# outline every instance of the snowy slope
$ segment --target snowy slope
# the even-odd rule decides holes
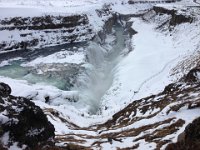
[[[106,105],[111,107],[115,109],[115,107],[128,104],[131,101],[139,99],[156,93],[164,89],[164,87],[174,81],[174,79],[182,77],[185,72],[172,76],[170,70],[172,70],[178,63],[180,61],[190,54],[195,53],[196,49],[199,45],[199,38],[191,38],[198,36],[199,32],[195,27],[198,23],[191,24],[187,23],[175,27],[174,32],[171,33],[167,32],[162,33],[155,30],[157,25],[149,22],[145,22],[140,19],[132,19],[133,24],[132,28],[138,32],[137,34],[133,36],[132,41],[133,46],[134,50],[120,62],[114,70],[115,74],[115,77],[113,85],[107,92],[103,99]],[[162,21],[168,20],[169,16],[164,15],[155,19]]]

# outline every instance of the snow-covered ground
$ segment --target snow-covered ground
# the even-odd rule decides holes
[[[171,76],[171,70],[186,56],[195,52],[199,44],[199,39],[195,38],[191,39],[191,37],[196,37],[199,33],[196,27],[198,23],[193,24],[187,23],[180,25],[175,28],[175,33],[160,33],[155,31],[155,24],[151,23],[146,23],[140,19],[132,19],[133,23],[132,28],[138,32],[133,38],[132,42],[134,50],[120,62],[114,70],[115,74],[114,81],[112,86],[107,92],[103,98],[103,105],[105,105],[116,110],[116,106],[120,109],[123,104],[126,106],[129,102],[154,94],[155,94],[164,89],[165,86],[173,82],[178,78],[182,77],[185,72],[181,72],[181,73],[175,76]]]
[[[60,14],[64,13],[65,14],[82,13],[93,10],[96,8],[100,8],[102,7],[102,3],[101,0],[75,0],[71,1],[67,0],[58,0],[60,1],[52,0],[46,0],[42,1],[36,0],[25,0],[27,1],[19,0],[1,0],[0,3],[0,8],[1,6],[0,12],[0,16],[1,18],[10,17],[14,17],[18,16],[22,17],[37,16],[47,14],[51,14],[55,15],[56,14]]]
[[[98,71],[98,77],[112,83],[107,84],[102,80],[93,83],[99,85],[89,86],[92,89],[88,92],[88,87],[80,92],[78,88],[73,89],[73,91],[64,91],[57,88],[46,83],[40,83],[32,84],[24,80],[14,79],[7,77],[1,76],[0,81],[9,84],[12,89],[12,94],[16,96],[24,96],[33,99],[36,104],[45,110],[50,109],[56,110],[64,118],[69,122],[71,122],[81,127],[87,127],[91,125],[102,123],[113,117],[111,116],[132,102],[145,97],[162,91],[165,86],[181,78],[187,70],[179,71],[174,75],[172,71],[180,61],[184,60],[189,55],[195,53],[200,45],[198,36],[200,32],[198,29],[199,21],[192,23],[184,23],[176,26],[171,32],[167,30],[163,31],[156,29],[163,21],[169,19],[168,15],[157,16],[154,21],[147,15],[147,22],[140,18],[130,18],[129,22],[133,22],[132,28],[138,32],[133,36],[131,42],[133,50],[128,53],[126,48],[122,49],[122,53],[118,53],[116,57],[121,59],[111,61],[117,63],[110,68],[109,64],[103,63],[105,65],[104,70],[97,65]],[[118,1],[94,0],[77,0],[71,1],[63,0],[58,2],[56,1],[16,1],[0,0],[0,18],[19,16],[38,16],[48,14],[58,15],[63,14],[67,15],[84,13],[88,16],[90,24],[94,27],[94,31],[96,32],[102,29],[103,25],[106,20],[98,17],[95,10],[101,8],[106,3],[112,3],[112,11],[124,14],[139,14],[144,10],[150,9],[153,5],[145,4],[129,5]],[[87,63],[86,52],[86,48],[79,51],[61,51],[44,57],[40,57],[30,62],[22,64],[25,67],[35,67],[42,64],[71,64],[82,65],[86,68],[92,67]],[[68,99],[76,101],[80,96],[79,94],[86,95],[91,92],[95,92],[90,94],[91,98],[97,97],[101,106],[102,115],[87,115],[88,109],[94,106],[95,101],[89,102],[82,101],[86,104],[78,107]],[[59,119],[55,120],[49,117],[49,119],[56,129],[56,134],[61,135],[70,133],[77,134],[98,135],[97,132],[83,130],[72,130],[68,124],[64,123]],[[172,4],[159,4],[156,6],[165,7],[169,9],[176,7],[179,9],[188,6],[197,6],[197,4],[186,0]],[[158,120],[163,120],[161,115],[149,120],[143,120],[127,127],[123,129],[139,127],[149,123],[153,123]],[[177,114],[178,118],[191,121],[191,118],[188,118],[187,111],[184,110]],[[147,144],[146,142],[140,141],[143,145],[140,149],[154,148],[154,143]],[[118,141],[116,145],[103,145],[103,149],[115,149],[116,146],[123,147]],[[192,119],[198,116],[198,110],[195,109],[188,113],[193,115]],[[11,60],[0,62],[0,66],[4,66],[9,65]],[[111,34],[107,41],[112,43],[115,39]],[[127,138],[125,143],[131,145],[132,138]],[[50,103],[45,103],[45,97],[50,96]],[[93,46],[103,51],[107,51],[98,45]],[[101,64],[101,59],[97,59],[95,63]],[[105,90],[100,88],[109,88],[104,95]],[[104,91],[99,96],[98,90]],[[39,71],[38,74],[42,74],[45,72]],[[107,71],[102,73],[99,70]],[[28,10],[28,14],[23,12]],[[173,118],[176,114],[171,114]],[[86,146],[92,144],[88,142]],[[56,70],[47,70],[51,72]],[[105,78],[113,78],[107,80]]]
[[[48,63],[65,63],[80,64],[85,62],[85,55],[83,51],[77,52],[69,51],[65,50],[67,51],[63,51],[55,53],[51,55],[49,55],[46,57],[40,57],[32,61],[27,63],[27,64],[21,66],[36,66],[43,63],[43,62]]]

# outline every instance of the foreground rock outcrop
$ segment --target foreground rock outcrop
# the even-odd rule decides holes
[[[32,149],[33,149],[39,146],[40,147],[46,146],[50,144],[51,146],[53,143],[52,141],[55,135],[54,132],[54,127],[48,120],[46,116],[41,109],[32,102],[25,98],[19,97],[15,97],[11,95],[11,89],[8,85],[4,83],[0,83],[0,137],[1,143],[5,149],[8,148],[17,142],[19,147],[26,147]]]
[[[198,150],[200,146],[200,118],[198,118],[196,119],[186,127],[184,132],[179,136],[181,138],[179,138],[177,143],[169,144],[166,149],[167,150]]]

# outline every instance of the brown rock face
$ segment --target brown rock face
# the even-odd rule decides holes
[[[188,74],[186,75],[185,80],[188,82],[195,82],[199,80],[198,77],[198,72],[200,75],[200,69],[198,68],[192,68],[194,69],[190,70]]]
[[[196,119],[186,127],[184,133],[181,133],[185,135],[181,138],[179,138],[177,143],[173,143],[168,145],[166,149],[167,150],[199,150],[200,148],[200,118],[198,118]]]
[[[0,96],[5,97],[9,96],[11,93],[11,88],[9,87],[10,86],[4,83],[0,83]]]

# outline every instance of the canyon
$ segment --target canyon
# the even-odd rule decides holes
[[[200,13],[198,1],[193,2],[185,0],[177,1],[126,0],[116,1],[93,0],[85,1],[76,1],[60,0],[59,2],[30,0],[25,2],[19,1],[6,1],[2,0],[0,14],[0,79],[1,85],[0,92],[1,140],[0,148],[9,149],[103,149],[134,149],[143,150],[158,149],[177,150],[182,148],[195,149],[199,144],[199,108],[200,104],[199,97],[199,65],[200,29],[199,31]],[[43,125],[37,122],[31,127],[28,121],[23,123],[23,117],[29,117],[25,111],[30,104],[30,114],[34,111],[42,114]],[[28,127],[21,133],[15,133],[13,128],[18,128],[18,123]],[[29,134],[34,128],[33,145],[28,140]],[[40,134],[43,138],[41,143],[36,140]],[[11,116],[14,109],[17,116]],[[47,133],[48,127],[51,132]]]

